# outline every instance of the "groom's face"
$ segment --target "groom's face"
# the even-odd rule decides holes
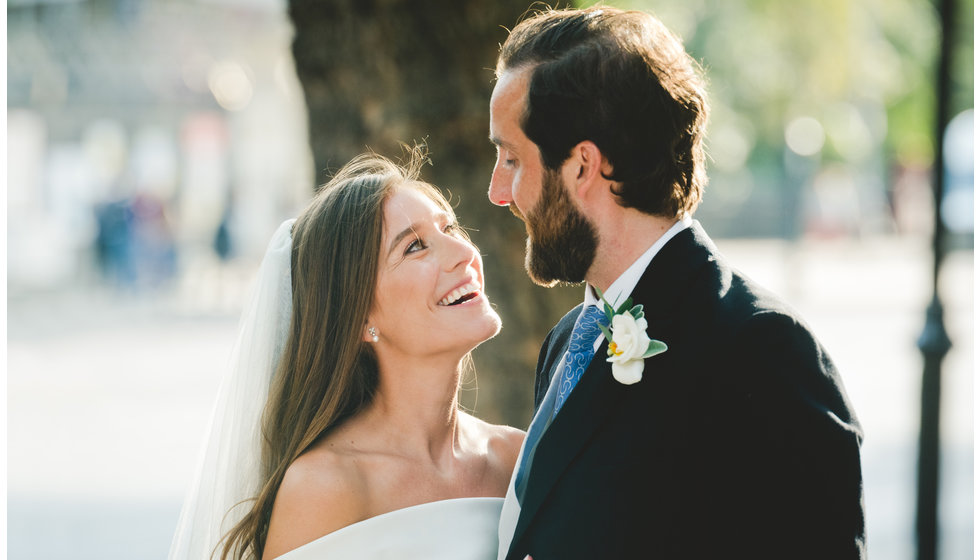
[[[497,158],[488,195],[493,204],[508,206],[514,214],[525,222],[528,235],[525,265],[530,278],[540,285],[551,286],[559,282],[577,283],[583,281],[595,255],[598,242],[595,229],[584,214],[576,207],[564,185],[559,171],[546,169],[543,165],[538,147],[524,133],[520,124],[526,101],[530,70],[506,70],[498,80],[491,99],[490,118],[490,138],[497,148]]]

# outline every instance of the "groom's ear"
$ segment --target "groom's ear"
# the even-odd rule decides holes
[[[595,193],[608,190],[607,188],[595,189],[598,187],[607,185],[610,181],[605,177],[612,173],[612,167],[599,148],[591,141],[586,140],[579,143],[572,148],[569,158],[563,166],[564,178],[567,185],[572,188],[577,198],[584,199],[588,198]]]

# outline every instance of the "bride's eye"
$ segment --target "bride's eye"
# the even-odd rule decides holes
[[[421,238],[417,237],[406,247],[405,254],[417,252],[426,248],[426,246]]]

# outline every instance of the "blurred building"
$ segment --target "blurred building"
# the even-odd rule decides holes
[[[87,0],[47,1],[15,0],[7,3],[8,101],[8,281],[11,295],[24,290],[103,282],[135,287],[166,284],[189,268],[219,257],[261,254],[270,233],[308,197],[312,187],[304,102],[295,76],[290,49],[292,30],[282,3],[276,0],[218,1]]]

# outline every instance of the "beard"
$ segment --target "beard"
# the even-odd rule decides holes
[[[528,234],[525,263],[526,271],[533,282],[544,287],[551,287],[559,283],[582,283],[594,260],[598,244],[598,237],[595,228],[569,198],[559,172],[545,169],[543,173],[541,195],[539,200],[526,216],[522,215],[514,204],[510,205],[512,212],[525,223]]]

